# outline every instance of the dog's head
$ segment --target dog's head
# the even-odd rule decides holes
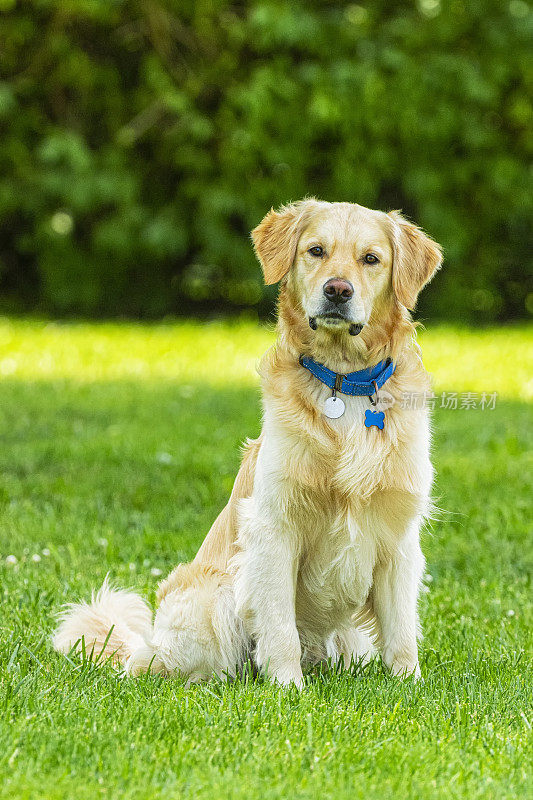
[[[297,313],[306,319],[311,329],[356,335],[378,314],[394,305],[405,310],[414,308],[419,293],[440,266],[441,254],[439,246],[397,212],[384,213],[348,203],[328,203],[309,199],[292,204],[277,211],[271,210],[252,233],[255,249],[262,266],[266,285],[282,281],[293,299],[293,305]]]

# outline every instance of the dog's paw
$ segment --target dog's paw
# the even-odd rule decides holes
[[[286,667],[273,671],[269,676],[273,681],[280,685],[285,687],[296,686],[297,689],[302,689],[304,685],[303,675],[300,667],[297,668],[293,667]]]
[[[152,646],[147,643],[134,651],[126,663],[125,668],[125,673],[133,677],[137,677],[142,674],[146,673],[157,674],[166,673],[165,665]]]
[[[418,658],[418,652],[415,642],[410,646],[399,647],[394,645],[385,648],[382,653],[382,658],[384,663],[390,670],[393,675],[402,679],[411,678],[419,680],[421,676],[420,668]]]
[[[422,680],[420,667],[418,661],[414,664],[395,661],[390,666],[391,673],[395,676],[403,679],[412,678],[416,681]]]

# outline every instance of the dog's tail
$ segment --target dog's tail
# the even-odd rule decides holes
[[[54,635],[53,644],[57,651],[67,654],[72,650],[85,653],[95,659],[109,659],[123,666],[134,653],[147,650],[152,633],[152,613],[147,603],[138,595],[132,592],[113,588],[106,577],[100,590],[92,596],[90,603],[83,602],[69,605],[61,616],[61,622]]]

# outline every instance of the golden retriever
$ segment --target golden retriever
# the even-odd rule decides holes
[[[158,588],[159,606],[153,621],[149,607],[136,595],[104,585],[90,604],[74,604],[64,614],[53,644],[64,653],[75,647],[116,659],[132,674],[147,671],[182,674],[193,683],[215,675],[234,675],[247,659],[280,684],[302,686],[302,665],[326,659],[365,662],[377,649],[394,675],[419,677],[417,600],[424,567],[418,532],[429,508],[432,474],[428,409],[404,402],[408,394],[423,396],[431,387],[416,344],[410,313],[421,290],[442,263],[439,246],[397,212],[384,213],[348,203],[330,203],[307,199],[268,213],[251,235],[267,284],[280,283],[277,344],[263,357],[260,367],[264,411],[262,432],[256,441],[248,441],[231,496],[190,565],[179,565]],[[376,383],[364,394],[347,392],[342,376],[375,374],[390,365],[384,390]],[[319,376],[333,373],[333,388]]]

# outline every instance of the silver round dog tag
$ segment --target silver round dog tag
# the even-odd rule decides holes
[[[343,400],[337,396],[331,396],[327,398],[324,404],[324,412],[325,416],[331,419],[335,419],[340,417],[344,414],[345,408],[345,404]]]

